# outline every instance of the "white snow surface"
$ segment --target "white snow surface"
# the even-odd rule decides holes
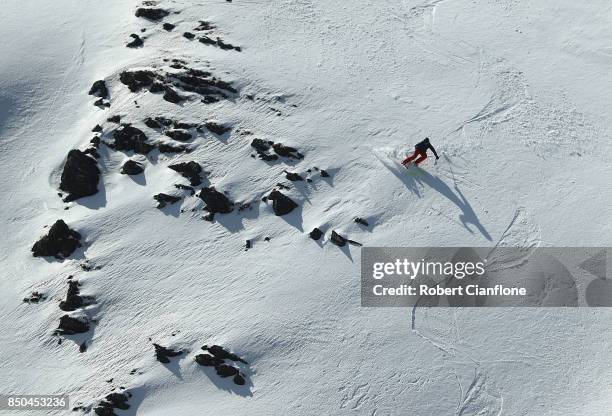
[[[359,246],[339,248],[328,241],[332,228],[367,246],[612,246],[612,157],[609,107],[612,96],[612,5],[606,0],[460,0],[414,1],[244,0],[160,1],[159,6],[176,12],[163,20],[178,25],[174,32],[134,15],[138,1],[4,1],[0,18],[0,191],[3,197],[1,214],[0,347],[3,358],[0,382],[2,392],[70,394],[72,405],[94,406],[105,395],[123,386],[134,395],[124,415],[565,415],[608,415],[612,404],[612,313],[606,309],[423,308],[413,311],[404,309],[360,307]],[[68,150],[86,147],[96,123],[110,131],[117,127],[105,118],[118,113],[155,139],[162,136],[142,124],[144,117],[160,115],[185,121],[217,120],[234,128],[226,140],[207,134],[194,140],[197,147],[191,154],[135,156],[146,164],[145,176],[135,180],[118,172],[128,155],[101,146],[102,183],[98,194],[66,204],[57,196],[59,177]],[[194,98],[178,106],[147,92],[132,93],[117,79],[121,70],[162,65],[162,58],[181,58],[238,86],[239,98],[207,105]],[[188,181],[167,167],[171,162],[197,160],[209,173],[207,180],[235,200],[254,204],[250,211],[217,216],[214,223],[201,220],[203,203],[195,195],[160,211],[151,197]],[[90,333],[58,342],[53,333],[63,313],[57,303],[65,296],[69,274],[82,283],[81,292],[97,300],[83,312],[97,321]],[[32,257],[30,246],[60,217],[84,236],[85,247],[64,261]],[[247,386],[240,387],[193,362],[203,344],[220,344],[246,359]],[[284,179],[283,169],[302,173],[315,166],[328,170],[332,178],[294,184],[288,193],[301,207],[286,217],[277,217],[261,198]],[[306,156],[301,162],[269,164],[250,156],[254,137],[298,147]],[[430,157],[421,176],[408,175],[393,163],[427,135],[442,155],[437,165]],[[181,37],[201,19],[214,23],[216,34],[243,51],[226,51]],[[111,109],[98,109],[87,92],[96,79],[105,79],[111,90]],[[152,342],[189,351],[167,366],[155,361]],[[130,32],[146,37],[143,49],[125,48]],[[21,302],[32,291],[44,292],[49,299],[36,305]],[[315,226],[327,233],[319,245],[307,236]],[[79,266],[85,259],[102,269],[85,272]],[[370,219],[369,230],[352,221],[357,216]],[[85,354],[77,350],[83,339],[89,344]]]

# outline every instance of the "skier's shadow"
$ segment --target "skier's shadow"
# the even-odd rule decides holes
[[[411,167],[407,173],[404,167],[395,166],[391,166],[387,163],[382,163],[415,194],[421,198],[420,187],[426,185],[440,193],[456,205],[462,212],[459,216],[461,223],[472,235],[474,232],[469,226],[470,224],[475,226],[479,231],[487,240],[492,241],[492,237],[480,222],[476,214],[468,201],[459,189],[456,184],[453,186],[454,190],[438,177],[432,175],[425,170],[418,167]]]

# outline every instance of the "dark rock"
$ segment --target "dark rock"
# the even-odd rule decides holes
[[[71,335],[80,333],[84,333],[89,331],[89,321],[85,318],[80,319],[71,317],[68,315],[63,315],[60,319],[60,323],[58,329],[59,333],[67,335]]]
[[[173,124],[176,129],[189,129],[193,128],[197,126],[195,123],[191,123],[174,121]]]
[[[141,164],[133,160],[127,160],[123,165],[120,172],[122,174],[132,175],[136,175],[140,174],[145,171]]]
[[[209,355],[210,354],[200,354],[196,355],[195,360],[199,365],[203,366],[207,366],[216,367],[222,364],[223,364],[223,359]]]
[[[252,246],[252,244],[250,240],[246,240],[245,249],[245,251],[251,248]]]
[[[233,367],[234,366],[223,364],[221,364],[215,367],[217,375],[218,375],[223,378],[224,378],[236,375],[239,373],[237,368]]]
[[[251,142],[251,146],[260,152],[267,152],[271,147],[274,143],[271,141],[267,141],[260,139],[256,138]]]
[[[94,409],[94,413],[99,416],[117,416],[114,412],[115,408],[122,410],[127,410],[131,407],[128,403],[129,398],[131,397],[130,393],[111,393],[104,398]]]
[[[163,25],[163,29],[167,31],[172,31],[176,26],[174,24],[168,23],[164,23]]]
[[[274,143],[273,146],[274,152],[280,156],[292,158],[297,159],[302,159],[303,155],[295,148],[288,146],[286,146],[280,143]]]
[[[154,343],[153,345],[155,349],[156,359],[163,363],[170,363],[170,357],[174,357],[183,354],[183,350],[175,350],[168,348],[162,346]]]
[[[211,213],[228,213],[232,211],[233,207],[233,203],[223,193],[219,192],[213,187],[206,187],[201,189],[199,196],[206,204],[205,209]]]
[[[214,25],[209,22],[205,21],[200,21],[199,24],[200,25],[192,30],[199,31],[206,31],[211,30],[216,28]]]
[[[241,362],[245,364],[249,364],[245,360],[234,354],[226,350],[222,347],[218,345],[213,345],[209,347],[206,345],[201,348],[210,352],[214,356],[222,360],[227,359],[238,362]]]
[[[190,184],[193,186],[199,186],[202,182],[200,175],[202,171],[202,167],[198,163],[194,161],[189,162],[184,162],[171,165],[167,166],[171,169],[177,172],[181,173],[182,176],[190,180]]]
[[[218,135],[222,135],[231,130],[231,128],[215,122],[210,121],[205,123],[206,128],[213,133],[217,134]]]
[[[225,50],[235,50],[239,52],[241,51],[241,47],[235,46],[229,43],[224,42],[221,38],[217,37],[216,42],[217,46],[222,49]]]
[[[101,142],[101,138],[98,136],[94,136],[90,141],[90,142],[94,147],[98,148]]]
[[[108,108],[110,107],[110,103],[106,101],[102,98],[100,98],[93,103],[93,104],[98,107],[104,109],[104,108]]]
[[[192,134],[187,131],[180,129],[173,129],[165,132],[165,135],[175,140],[180,141],[182,142],[187,141],[192,139]]]
[[[136,70],[134,71],[125,71],[120,74],[120,81],[129,88],[131,92],[136,92],[140,91],[144,87],[149,87],[157,77],[155,73],[149,70]]]
[[[287,179],[291,181],[302,181],[304,180],[303,177],[296,173],[285,171],[286,175],[286,179]]]
[[[82,353],[86,352],[87,348],[87,344],[86,341],[84,341],[80,344],[79,348],[79,352]]]
[[[59,305],[60,309],[64,311],[73,311],[83,306],[83,299],[80,295],[79,282],[74,280],[68,282],[69,285],[66,297],[66,299],[61,301]]]
[[[352,245],[358,246],[362,246],[362,244],[358,242],[353,240],[347,239],[347,242]]]
[[[34,291],[27,297],[23,299],[23,302],[28,303],[37,303],[46,299],[45,295],[37,291]]]
[[[104,80],[98,80],[93,83],[91,88],[90,89],[88,94],[102,98],[108,99],[109,95],[109,93],[108,89]]]
[[[129,36],[133,38],[133,40],[126,44],[126,47],[133,48],[140,47],[144,45],[144,43],[143,39],[139,37],[140,36],[136,34],[132,34]]]
[[[358,217],[354,219],[355,222],[359,224],[363,225],[367,227],[369,226],[369,223],[365,219]]]
[[[204,44],[216,45],[217,42],[214,40],[206,36],[203,36],[198,39],[199,41],[200,42]]]
[[[148,138],[140,129],[127,125],[113,132],[113,135],[115,140],[113,145],[116,150],[131,151],[142,154],[146,154],[153,150],[155,146],[151,144],[147,143]]]
[[[188,32],[184,32],[183,34],[183,38],[184,37],[190,40],[191,40],[195,38],[195,35],[192,33]]]
[[[201,101],[206,104],[210,104],[215,103],[220,101],[220,99],[216,97],[211,95],[206,95]]]
[[[129,399],[129,393],[112,393],[108,395],[104,399],[111,403],[113,407],[122,410],[128,410],[131,406],[127,403]]]
[[[156,120],[152,118],[149,117],[144,120],[144,124],[148,127],[155,129],[159,129],[162,128],[162,125]]]
[[[163,96],[163,99],[169,102],[177,104],[185,100],[185,98],[178,94],[175,90],[170,87],[165,87],[165,92]]]
[[[321,169],[320,172],[321,177],[330,177],[330,176],[325,170]]]
[[[323,236],[323,232],[318,228],[314,228],[309,234],[310,238],[316,241],[317,241]]]
[[[291,199],[277,190],[273,190],[268,196],[268,199],[273,201],[273,210],[276,216],[280,216],[288,214],[295,209],[298,205]]]
[[[98,159],[100,156],[96,148],[95,147],[91,147],[84,150],[83,153],[94,157],[94,158]]]
[[[165,87],[163,83],[155,81],[154,81],[149,88],[149,91],[152,93],[158,93],[163,92],[165,91]]]
[[[72,201],[82,197],[93,195],[98,192],[98,184],[100,175],[100,171],[95,160],[86,155],[86,153],[76,149],[72,149],[68,154],[61,177],[60,189],[68,193],[64,200],[66,202]]]
[[[50,229],[47,235],[43,236],[40,240],[35,243],[32,248],[33,255],[36,257],[47,256],[54,256],[58,258],[64,258],[70,256],[77,248],[81,246],[80,240],[81,236],[78,232],[71,230],[62,219],[56,221]]]
[[[163,143],[159,144],[158,148],[161,153],[177,153],[188,152],[188,148],[185,146],[177,146],[170,144]]]
[[[334,231],[332,231],[331,238],[331,242],[340,247],[342,247],[346,245],[348,241],[347,239]]]
[[[115,115],[108,118],[107,119],[108,122],[119,123],[121,119],[121,116],[119,115]]]
[[[180,197],[172,196],[167,194],[161,193],[159,193],[153,197],[158,203],[157,208],[159,209],[163,208],[168,204],[173,204],[177,202],[181,199]]]
[[[135,13],[136,17],[142,17],[148,19],[148,20],[159,21],[161,20],[169,14],[169,12],[163,9],[159,8],[138,8]]]
[[[246,381],[242,375],[240,374],[235,374],[233,378],[233,382],[237,385],[245,385]]]
[[[102,132],[102,128],[99,124],[95,126],[92,130],[92,132]]]

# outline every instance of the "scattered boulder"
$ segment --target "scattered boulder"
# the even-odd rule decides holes
[[[80,286],[79,282],[75,280],[72,280],[68,282],[69,285],[66,297],[66,299],[61,301],[59,305],[60,309],[64,311],[73,311],[83,306],[84,304],[83,298],[80,296],[80,292],[79,287]]]
[[[184,32],[183,34],[183,38],[184,37],[190,40],[191,40],[195,38],[195,35],[192,33],[188,32]]]
[[[115,115],[108,118],[107,119],[108,122],[119,123],[121,119],[121,116],[119,115]]]
[[[279,190],[274,190],[268,195],[267,199],[273,201],[273,210],[276,216],[280,216],[288,214],[299,205],[292,200],[292,199],[278,191]]]
[[[325,171],[326,170],[321,169],[320,172],[321,177],[325,177],[326,178],[331,176]]]
[[[214,356],[221,359],[228,359],[234,361],[243,363],[248,364],[246,361],[235,354],[230,352],[226,350],[222,347],[218,345],[213,345],[209,347],[205,345],[201,348],[210,352]]]
[[[199,26],[193,29],[193,30],[198,31],[207,31],[212,30],[216,28],[213,24],[207,21],[199,21]]]
[[[89,331],[90,326],[89,321],[86,317],[78,318],[74,318],[68,315],[63,315],[60,319],[59,328],[58,326],[57,332],[61,334],[67,335],[71,335],[80,333],[84,333]]]
[[[163,25],[163,29],[167,31],[172,31],[176,26],[174,24],[168,23],[164,23]]]
[[[62,219],[56,221],[50,229],[49,232],[33,245],[32,250],[34,257],[51,256],[58,258],[65,258],[71,255],[77,248],[81,246],[80,240],[82,236],[77,232],[70,229]]]
[[[238,369],[235,367],[226,364],[222,364],[220,365],[215,367],[217,375],[218,375],[223,378],[233,376],[239,373]]]
[[[155,119],[149,117],[144,120],[144,124],[148,127],[154,129],[161,129],[162,127],[161,123]]]
[[[207,354],[200,354],[196,355],[195,360],[199,365],[206,366],[216,367],[224,363],[223,359]]]
[[[251,142],[251,146],[257,150],[255,151],[261,152],[265,152],[269,151],[271,147],[274,143],[271,141],[267,141],[260,139],[256,138]]]
[[[240,373],[239,369],[232,365],[226,364],[224,360],[229,360],[246,364],[249,364],[247,362],[236,355],[227,351],[218,345],[214,345],[210,347],[204,345],[202,349],[211,353],[213,355],[207,354],[200,354],[196,355],[195,360],[199,365],[213,367],[215,368],[217,375],[224,378],[233,376],[233,382],[238,385],[244,385],[246,381],[243,374]]]
[[[206,187],[201,189],[199,196],[206,204],[205,209],[206,210],[213,214],[216,213],[227,213],[231,212],[233,208],[233,204],[226,195],[218,191],[213,187]]]
[[[335,231],[332,231],[331,238],[331,242],[340,247],[342,247],[346,245],[348,241],[348,239],[342,236]]]
[[[98,416],[116,416],[113,409],[128,410],[130,406],[127,401],[131,398],[131,393],[127,392],[122,393],[112,393],[106,396],[94,409],[94,413]]]
[[[147,143],[148,137],[139,129],[129,125],[125,125],[113,133],[114,139],[113,147],[115,150],[132,151],[142,154],[146,154],[153,150],[155,146],[151,144]]]
[[[98,80],[93,83],[91,88],[90,89],[88,94],[102,98],[107,99],[109,98],[109,93],[108,89],[104,80]]]
[[[245,385],[246,381],[244,377],[240,374],[236,374],[233,378],[233,382],[237,385]]]
[[[102,132],[102,128],[99,124],[95,126],[92,130],[92,132]]]
[[[179,201],[182,198],[163,193],[159,193],[153,197],[158,203],[157,208],[159,209],[163,208],[169,204],[173,204]]]
[[[66,202],[70,202],[79,198],[96,194],[98,191],[98,184],[100,176],[100,171],[95,160],[91,158],[84,152],[77,149],[73,149],[68,153],[65,165],[61,176],[60,189],[68,193],[64,200]]]
[[[133,48],[142,47],[144,44],[144,42],[142,38],[140,38],[140,36],[136,34],[130,34],[130,38],[131,36],[133,40],[126,44],[126,47]]]
[[[158,144],[158,148],[161,153],[180,153],[184,152],[189,153],[190,150],[185,146],[177,146],[170,144],[164,143]]]
[[[174,357],[183,354],[183,350],[175,350],[168,348],[162,346],[154,343],[155,352],[156,358],[159,362],[164,363],[170,363],[170,357]]]
[[[145,18],[149,20],[155,21],[159,21],[169,15],[169,12],[163,9],[159,8],[138,8],[135,13],[136,17],[140,17]]]
[[[318,228],[316,227],[309,233],[309,237],[314,240],[317,241],[323,236],[323,232]]]
[[[122,167],[120,173],[123,174],[132,175],[136,175],[140,174],[145,171],[141,164],[135,161],[130,159],[125,162]]]
[[[368,221],[362,218],[358,217],[354,219],[354,222],[365,226],[368,227],[369,225]]]
[[[205,123],[205,127],[210,131],[215,134],[220,135],[222,135],[231,130],[231,127],[225,126],[222,124],[217,123],[212,121],[209,121]]]
[[[280,143],[275,143],[274,145],[273,143],[273,148],[274,152],[280,156],[292,158],[297,159],[303,159],[303,155],[295,148],[288,146],[286,146]]]
[[[183,142],[187,141],[192,139],[192,134],[187,131],[180,129],[171,129],[167,131],[166,130],[165,135],[175,140]]]
[[[157,80],[157,75],[153,71],[147,70],[135,70],[133,71],[125,71],[120,74],[120,82],[127,86],[131,92],[139,92],[142,88],[151,86],[156,78]]]
[[[286,179],[290,180],[291,181],[303,181],[304,179],[303,177],[296,173],[288,172],[289,171],[284,171],[286,174]]]
[[[181,173],[182,176],[190,180],[190,184],[193,186],[199,186],[202,182],[200,175],[202,172],[202,167],[198,163],[194,161],[185,162],[174,164],[167,167],[177,172]]]
[[[23,299],[24,304],[25,303],[38,303],[46,299],[45,295],[37,291],[34,291],[27,297]]]
[[[172,103],[177,104],[185,100],[185,98],[179,94],[173,89],[170,87],[165,87],[165,92],[163,96],[163,99],[167,101]]]

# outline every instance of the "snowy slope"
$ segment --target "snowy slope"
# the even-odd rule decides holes
[[[130,408],[117,415],[270,414],[558,415],[607,414],[611,405],[610,312],[604,309],[417,309],[369,309],[359,307],[359,246],[337,247],[328,241],[332,229],[367,246],[611,246],[612,163],[609,102],[612,89],[611,6],[606,2],[483,0],[344,2],[297,0],[163,1],[156,5],[174,12],[163,20],[178,25],[172,32],[135,15],[137,1],[29,2],[7,1],[0,19],[0,151],[3,235],[0,253],[4,278],[0,279],[0,348],[5,358],[0,378],[3,391],[27,393],[66,393],[87,411],[115,388],[131,391]],[[105,121],[117,113],[155,140],[168,140],[142,123],[146,117],[161,116],[188,122],[215,120],[233,128],[222,138],[206,132],[192,140],[192,153],[137,155],[100,146],[101,192],[66,204],[56,194],[68,150],[87,147],[94,125],[101,124],[105,141],[119,125]],[[168,68],[163,59],[184,59],[191,67],[209,70],[240,90],[234,99],[204,105],[195,95],[179,106],[146,91],[132,93],[119,81],[120,72],[134,68]],[[214,222],[203,221],[202,200],[173,188],[189,182],[167,165],[193,159],[209,172],[205,180],[237,202],[251,202],[251,210],[217,215]],[[65,297],[69,275],[81,282],[81,292],[97,301],[79,312],[97,320],[90,333],[67,337],[60,345],[54,331],[63,314],[57,303]],[[64,261],[31,257],[30,246],[60,217],[84,236],[85,247]],[[247,385],[241,387],[194,363],[194,357],[202,345],[221,344],[246,359]],[[393,162],[427,135],[442,155],[437,165],[429,159],[422,175],[410,176]],[[268,163],[251,156],[253,137],[297,147],[306,158]],[[262,200],[279,182],[292,186],[286,193],[300,205],[292,214],[278,218]],[[182,37],[202,19],[215,24],[213,34],[243,50],[224,50]],[[97,79],[105,79],[111,91],[110,109],[97,108],[87,90]],[[189,351],[168,365],[156,362],[152,342]],[[145,164],[144,176],[134,178],[118,173],[122,164],[131,156]],[[331,173],[327,180],[313,170],[311,182],[287,182],[283,170],[304,174],[315,166]],[[162,192],[185,196],[180,202],[159,211],[152,196]],[[144,48],[125,48],[131,32],[144,37]],[[48,297],[37,305],[22,302],[34,290]],[[314,226],[327,233],[318,244],[307,237]],[[355,216],[369,219],[369,228],[354,223]],[[85,259],[99,270],[83,271]],[[78,347],[84,340],[89,348],[82,354]]]

